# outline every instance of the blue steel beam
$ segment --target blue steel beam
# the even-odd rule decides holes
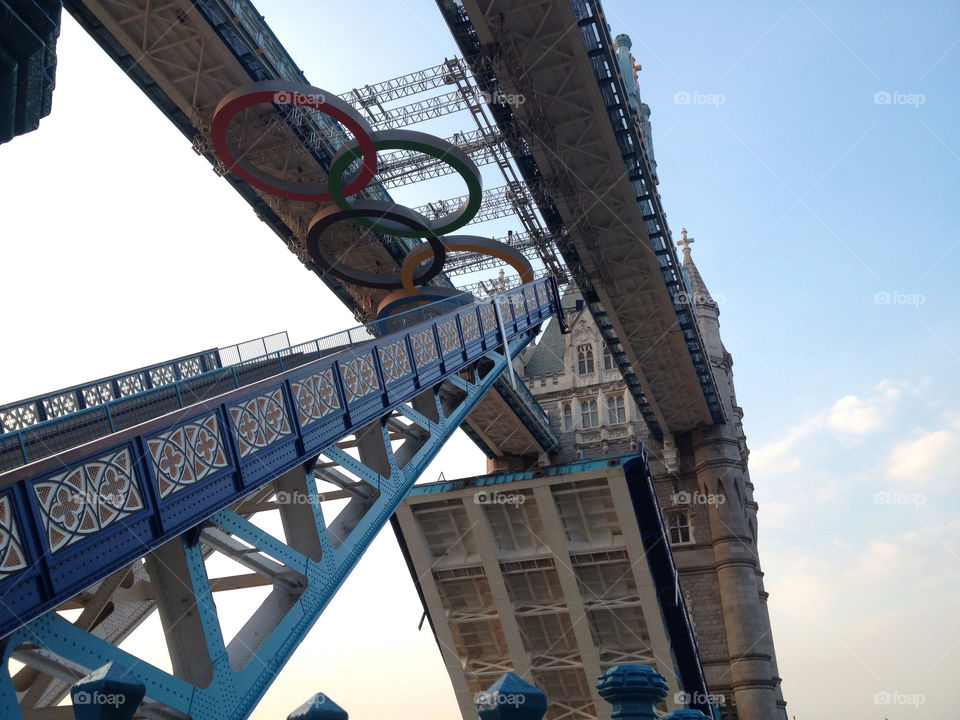
[[[338,448],[330,448],[322,455],[346,465],[378,486],[379,494],[340,543],[325,526],[314,479],[306,475],[302,486],[305,497],[296,499],[296,503],[311,508],[319,553],[311,553],[300,531],[300,548],[281,542],[232,511],[224,510],[213,515],[203,533],[181,536],[182,549],[168,546],[163,561],[167,568],[175,566],[168,552],[181,552],[187,571],[181,579],[190,585],[204,647],[194,649],[209,668],[201,683],[164,673],[50,613],[21,628],[6,640],[4,660],[14,657],[29,662],[40,648],[47,658],[55,657],[66,665],[94,669],[111,662],[125,672],[128,679],[145,684],[148,707],[140,709],[150,716],[158,704],[186,713],[196,720],[246,717],[338,589],[378,531],[382,528],[410,487],[480,397],[506,369],[508,363],[502,352],[492,351],[484,355],[483,376],[475,375],[473,383],[455,374],[440,382],[450,382],[462,391],[462,399],[446,403],[433,391],[436,407],[435,421],[405,406],[398,409],[401,414],[415,418],[427,432],[426,440],[412,452],[394,451],[387,436],[382,436],[390,470],[386,475],[354,458],[348,459]],[[247,647],[241,630],[241,641],[224,645],[203,559],[206,538],[226,532],[294,573],[294,579],[276,583],[274,597],[263,604],[276,615],[267,634],[255,647]],[[19,711],[9,675],[0,675],[0,707],[4,718],[17,718]],[[529,331],[515,337],[511,343],[511,355],[519,351],[533,336]],[[263,662],[251,663],[253,654]]]
[[[503,344],[491,300],[485,300],[196,404],[88,444],[0,475],[0,638],[219,511],[293,467],[306,463],[331,445],[445,379],[457,383],[456,373]],[[526,335],[555,313],[562,313],[555,279],[547,277],[503,294],[507,340]]]
[[[284,543],[229,509],[212,514],[203,532],[185,534],[164,548],[164,555],[158,557],[166,572],[175,572],[179,563],[185,570],[176,577],[190,589],[189,621],[196,621],[194,641],[203,641],[191,651],[200,662],[173,661],[187,678],[166,673],[49,612],[22,627],[3,641],[4,669],[10,657],[29,663],[41,656],[50,664],[93,670],[111,663],[122,670],[129,681],[144,683],[147,698],[140,711],[150,717],[160,716],[166,707],[189,715],[195,720],[220,720],[247,717],[274,679],[420,474],[478,401],[508,366],[503,350],[492,350],[480,356],[482,367],[468,380],[457,374],[438,379],[435,387],[448,382],[459,390],[459,398],[441,397],[434,388],[425,390],[435,398],[435,420],[404,405],[397,409],[403,415],[415,419],[427,433],[423,442],[412,452],[395,451],[385,433],[382,440],[390,471],[383,474],[384,466],[370,468],[336,448],[328,448],[322,455],[344,463],[377,484],[380,493],[339,543],[325,524],[314,478],[305,474],[301,488],[307,497],[295,499],[297,505],[312,508],[317,551],[311,551],[300,527],[297,543]],[[250,632],[241,631],[237,640],[225,645],[204,562],[204,546],[229,544],[226,533],[262,554],[284,571],[277,572],[274,591],[249,621]],[[7,672],[0,672],[0,716],[13,720],[22,717],[12,680]],[[517,354],[535,334],[528,327],[510,340],[510,356]],[[273,614],[266,633],[256,616]]]

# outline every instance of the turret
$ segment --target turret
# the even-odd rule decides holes
[[[688,290],[690,302],[694,306],[708,355],[714,364],[722,361],[726,351],[720,338],[719,317],[719,306],[710,293],[692,257],[690,245],[695,242],[694,238],[688,236],[685,226],[681,231],[681,239],[678,244],[682,251],[683,258],[682,269]]]

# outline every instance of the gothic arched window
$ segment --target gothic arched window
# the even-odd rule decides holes
[[[597,400],[583,400],[581,403],[581,412],[582,428],[589,428],[596,427],[599,425]]]
[[[622,394],[612,394],[606,396],[608,415],[608,423],[621,423],[626,421],[624,399]]]
[[[594,372],[594,358],[592,344],[577,345],[578,370],[579,374],[586,374]]]

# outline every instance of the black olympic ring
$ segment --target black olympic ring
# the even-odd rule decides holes
[[[373,273],[350,268],[334,258],[320,241],[321,235],[331,226],[341,221],[356,218],[375,218],[399,223],[412,230],[423,233],[433,252],[432,262],[427,266],[419,268],[414,275],[415,284],[425,284],[441,273],[446,257],[446,252],[442,242],[436,235],[431,234],[426,218],[410,209],[399,205],[389,210],[384,208],[381,201],[355,201],[352,209],[342,210],[333,204],[318,211],[310,221],[306,238],[307,248],[314,262],[326,271],[339,278],[355,284],[376,289],[397,290],[404,288],[400,273]]]

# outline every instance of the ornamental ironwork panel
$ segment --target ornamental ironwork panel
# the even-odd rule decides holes
[[[0,498],[0,578],[4,578],[27,567],[27,562],[22,543],[19,530],[13,512],[13,506],[9,494]]]
[[[164,498],[195,484],[216,471],[230,465],[216,413],[211,413],[206,416],[184,424],[147,440],[147,445],[153,469],[157,480],[160,496]]]
[[[468,342],[474,341],[480,337],[479,321],[475,312],[470,312],[461,316],[461,324],[464,340]]]
[[[438,359],[438,354],[432,330],[429,328],[416,333],[411,336],[411,341],[417,366],[421,367]]]
[[[291,383],[293,394],[297,404],[298,416],[301,427],[305,427],[342,408],[341,402],[337,392],[332,368],[327,368]]]
[[[348,404],[372,394],[380,388],[372,353],[368,352],[357,356],[345,362],[340,364],[340,372],[346,391]]]
[[[292,433],[281,388],[276,389],[251,398],[240,404],[231,406],[229,411],[240,458],[244,458],[267,447],[272,443]]]
[[[138,480],[129,448],[125,447],[118,451],[84,463],[78,467],[45,480],[34,483],[32,489],[38,503],[43,526],[50,551],[55,553],[72,544],[98,532],[118,521],[143,509],[144,505],[138,486]]]
[[[487,304],[480,307],[480,315],[484,334],[492,332],[498,329],[498,325],[494,308],[492,304]]]
[[[404,337],[378,350],[385,380],[389,382],[393,382],[413,373]]]
[[[458,332],[455,317],[439,323],[438,328],[441,350],[444,355],[452,352],[461,347],[461,343]]]

